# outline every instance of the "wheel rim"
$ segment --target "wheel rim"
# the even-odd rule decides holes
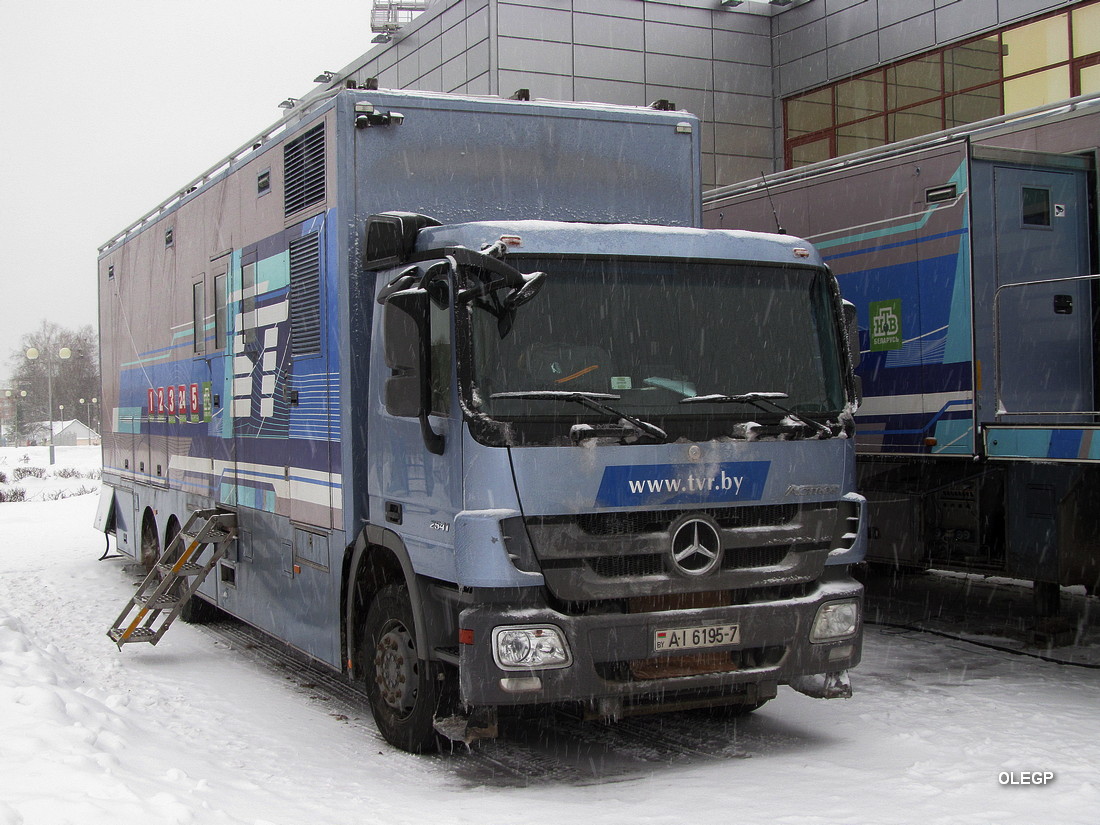
[[[399,717],[408,716],[414,708],[417,695],[418,667],[412,635],[400,621],[390,621],[379,636],[375,649],[375,679],[381,699]]]

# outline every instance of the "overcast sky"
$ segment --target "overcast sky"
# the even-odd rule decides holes
[[[300,97],[315,88],[312,79],[324,70],[339,70],[370,48],[369,0],[0,0],[0,297],[0,385],[9,374],[9,357],[23,335],[47,318],[69,328],[97,322],[96,265],[99,246],[282,116],[277,103],[289,96]]]

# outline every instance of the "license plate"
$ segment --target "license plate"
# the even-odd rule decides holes
[[[654,631],[654,651],[669,651],[716,647],[740,643],[739,624],[729,624],[673,629],[658,629]]]

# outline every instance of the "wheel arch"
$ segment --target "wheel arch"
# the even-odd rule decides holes
[[[173,539],[178,535],[182,528],[182,524],[179,518],[173,512],[166,521],[164,530],[162,547],[166,549]]]
[[[409,554],[400,536],[390,530],[369,524],[360,533],[345,560],[345,584],[343,597],[345,661],[352,676],[358,678],[362,672],[357,657],[366,614],[376,594],[386,585],[403,583],[407,585],[413,617],[417,656],[421,660],[429,660],[430,636],[426,624],[423,597]]]

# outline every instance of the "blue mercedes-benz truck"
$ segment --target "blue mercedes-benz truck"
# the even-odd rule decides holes
[[[810,245],[787,236],[699,229],[698,121],[686,112],[346,89],[287,119],[103,246],[99,266],[104,394],[114,425],[104,438],[104,496],[98,521],[124,553],[154,567],[197,515],[218,519],[217,556],[178,613],[194,620],[213,605],[363,683],[380,731],[391,744],[413,752],[433,748],[440,734],[467,740],[492,733],[498,713],[517,706],[568,705],[605,719],[647,710],[721,705],[748,711],[772,698],[781,684],[826,698],[850,693],[847,671],[861,656],[862,588],[849,573],[865,550],[864,501],[854,490],[852,324],[830,272]],[[148,640],[138,625],[161,604],[153,597],[109,634],[117,642]],[[168,577],[186,572],[183,559],[165,567]]]

